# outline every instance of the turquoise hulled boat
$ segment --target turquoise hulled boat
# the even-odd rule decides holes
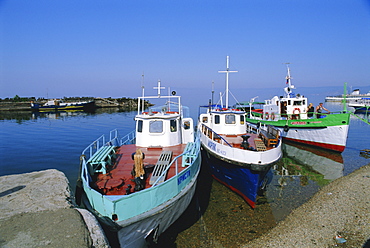
[[[79,202],[96,215],[103,224],[116,231],[121,247],[144,247],[149,243],[156,242],[159,235],[165,231],[187,208],[194,194],[201,164],[200,147],[200,140],[194,132],[193,120],[186,116],[186,108],[180,104],[180,96],[160,96],[160,82],[157,96],[138,97],[138,111],[135,118],[136,126],[135,130],[120,139],[117,130],[113,130],[108,137],[102,136],[91,144],[82,152],[80,177],[76,191],[80,192]],[[145,99],[167,101],[166,105],[145,112],[142,103]]]

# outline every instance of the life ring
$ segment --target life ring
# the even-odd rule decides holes
[[[269,115],[268,112],[265,112],[265,119],[268,120],[269,119]]]
[[[298,115],[296,114],[300,114],[300,109],[299,108],[295,108],[293,111],[293,114]],[[298,113],[295,112],[298,111]]]
[[[274,120],[275,120],[275,113],[271,113],[271,119]]]

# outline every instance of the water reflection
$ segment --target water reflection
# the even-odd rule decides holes
[[[93,110],[89,111],[83,110],[77,110],[55,111],[46,112],[30,111],[0,111],[0,120],[14,120],[20,124],[24,122],[39,119],[45,118],[50,119],[61,119],[69,117],[89,115],[100,114],[108,114],[133,111],[133,108],[119,108],[113,107],[115,108],[100,108]]]
[[[281,161],[273,167],[273,177],[271,183],[268,185],[266,193],[267,198],[270,203],[275,218],[278,222],[283,219],[295,208],[301,205],[305,202],[322,187],[328,184],[335,179],[343,176],[344,164],[342,154],[328,151],[288,142],[283,143],[283,157]]]
[[[287,142],[285,142],[283,146],[284,158],[285,159],[284,164],[286,167],[285,171],[286,175],[299,175],[308,177],[309,180],[313,180],[320,184],[320,186],[326,185],[328,181],[336,179],[343,176],[343,168],[344,168],[342,155],[339,153],[337,153],[296,144]]]

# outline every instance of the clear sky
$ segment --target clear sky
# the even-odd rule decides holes
[[[164,86],[176,88],[210,89],[214,80],[216,89],[224,87],[225,75],[217,72],[226,68],[226,55],[230,56],[230,69],[239,71],[230,75],[231,88],[245,89],[279,87],[284,87],[286,69],[283,63],[290,62],[294,85],[302,87],[342,86],[344,82],[357,87],[370,86],[370,0],[196,0],[186,1],[168,0],[164,1],[124,0],[0,0],[0,98],[19,96],[52,97],[75,96],[122,97],[135,97],[141,94],[142,73],[147,92],[156,93],[152,88],[159,78]]]

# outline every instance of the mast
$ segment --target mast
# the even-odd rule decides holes
[[[291,63],[285,63],[287,67],[287,72],[286,81],[287,87],[284,88],[284,89],[286,93],[288,98],[289,97],[290,99],[292,92],[293,94],[292,89],[295,89],[295,86],[291,84],[291,80],[292,78],[290,74],[290,70],[289,65]]]
[[[142,78],[141,86],[142,90],[142,112],[144,112],[145,105],[144,94],[144,73],[143,71]]]
[[[212,98],[211,105],[213,105],[214,101],[214,83],[212,80]]]
[[[347,106],[346,104],[347,100],[346,102],[347,90],[347,84],[345,81],[344,86],[344,90],[343,95],[344,93],[342,102],[343,106],[343,112],[346,113],[347,113]]]
[[[164,89],[165,89],[165,87],[161,87],[161,83],[159,79],[158,81],[158,86],[157,87],[153,87],[153,89],[157,89],[158,98],[160,98],[161,94],[161,90]]]
[[[220,73],[226,73],[226,101],[225,105],[226,103],[226,108],[228,108],[229,104],[228,100],[229,96],[228,98],[229,90],[229,73],[237,72],[239,71],[230,71],[229,68],[229,56],[227,56],[226,71],[217,71]]]

